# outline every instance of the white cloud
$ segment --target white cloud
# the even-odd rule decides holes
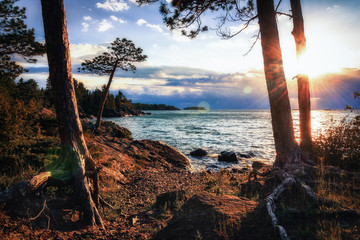
[[[83,44],[70,44],[70,48],[71,58],[72,64],[79,64],[86,59],[90,59],[108,50],[106,46],[101,45]]]
[[[89,26],[90,25],[84,22],[82,24],[83,27],[81,31],[86,32],[88,31]]]
[[[129,8],[128,4],[122,0],[107,0],[103,3],[96,3],[96,7],[104,9],[108,11],[116,12],[128,10]]]
[[[110,16],[110,17],[113,21],[121,23],[126,23],[126,21],[124,21],[124,20],[113,15]]]
[[[143,19],[139,19],[137,22],[137,25],[141,26],[142,25],[147,23],[148,22]]]
[[[137,22],[137,25],[141,26],[144,25],[161,33],[163,32],[163,30],[161,26],[159,25],[151,24],[147,22],[147,21],[143,19],[139,19]]]
[[[90,16],[85,16],[82,18],[86,21],[91,21],[92,19],[92,17]]]
[[[99,24],[97,29],[99,32],[103,32],[108,30],[114,27],[112,24],[112,23],[105,19],[103,19]]]

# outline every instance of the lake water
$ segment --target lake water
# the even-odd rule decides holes
[[[193,170],[228,168],[240,168],[251,164],[253,160],[258,160],[270,163],[274,161],[275,153],[270,112],[269,110],[216,110],[206,111],[183,110],[179,111],[147,111],[150,115],[131,117],[115,118],[107,119],[115,122],[121,126],[128,128],[133,134],[134,139],[149,139],[162,141],[178,149],[185,154],[189,156],[192,161]],[[318,135],[334,122],[342,119],[352,114],[348,112],[340,110],[312,110],[312,127],[313,135]],[[217,155],[222,151],[233,151],[237,153],[252,154],[255,156],[250,159],[243,159],[236,164],[217,162]],[[209,156],[199,159],[190,157],[189,153],[198,148],[205,148],[209,152]],[[293,116],[295,135],[299,138],[298,111],[293,110]]]

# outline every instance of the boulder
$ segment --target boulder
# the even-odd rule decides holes
[[[202,157],[207,155],[208,154],[206,150],[201,148],[195,150],[191,152],[190,151],[190,155],[194,157]]]
[[[231,151],[230,152],[226,151],[222,151],[218,157],[218,161],[231,162],[238,162],[238,161],[237,157],[235,153]]]
[[[249,154],[244,154],[240,153],[239,156],[242,158],[250,158],[253,157]]]
[[[236,232],[234,228],[240,227],[241,220],[245,218],[249,212],[253,211],[258,203],[247,198],[224,195],[226,196],[215,196],[206,192],[202,192],[195,195],[184,203],[179,212],[177,212],[166,227],[156,234],[155,239],[195,239],[194,236],[201,234],[203,239],[235,239],[230,235]]]
[[[131,142],[125,150],[127,151],[128,155],[134,157],[137,161],[138,164],[144,166],[142,167],[151,166],[157,168],[161,166],[173,171],[177,171],[188,170],[190,167],[190,161],[188,157],[179,151],[175,148],[160,141],[144,140],[136,140]]]
[[[131,139],[132,137],[132,135],[130,131],[126,128],[120,126],[113,122],[107,121],[102,121],[102,123],[100,127],[95,133],[99,135],[109,135],[113,137],[120,138],[126,138]],[[87,121],[83,121],[82,123],[85,130],[90,130],[92,131],[94,126],[91,122]]]

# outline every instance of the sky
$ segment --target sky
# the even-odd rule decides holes
[[[78,73],[77,69],[84,60],[89,60],[107,50],[107,46],[118,37],[132,40],[137,47],[141,47],[148,58],[145,63],[135,63],[137,69],[136,73],[117,70],[110,91],[115,94],[119,89],[134,102],[166,104],[173,105],[181,108],[190,106],[205,105],[211,109],[265,109],[269,108],[260,42],[259,40],[250,53],[244,56],[251,46],[258,32],[257,19],[242,33],[229,40],[222,39],[212,30],[216,25],[215,15],[207,13],[202,21],[210,26],[210,31],[199,34],[197,38],[191,39],[181,36],[180,32],[167,29],[159,12],[159,3],[139,7],[131,0],[65,0],[72,66],[74,77],[90,89],[99,88],[108,81],[108,76]],[[351,92],[360,89],[360,13],[360,0],[302,0],[302,4],[307,42],[307,54],[297,63],[294,39],[292,35],[292,20],[283,15],[278,16],[278,25],[285,71],[292,107],[297,109],[297,83],[293,78],[301,68],[308,73],[310,80],[312,104],[312,109],[343,109],[347,103],[356,105]],[[36,40],[44,42],[40,0],[20,0],[17,5],[26,7],[27,26],[35,29]],[[40,87],[44,87],[48,75],[47,60],[45,56],[38,58],[38,64],[21,63],[30,70],[21,76],[26,79],[32,78],[38,81]],[[289,13],[290,5],[288,0],[283,0],[278,11]],[[229,27],[237,30],[244,23],[238,22]]]

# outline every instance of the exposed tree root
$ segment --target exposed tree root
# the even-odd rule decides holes
[[[273,228],[278,232],[281,239],[286,240],[290,239],[287,234],[285,228],[278,224],[278,219],[275,213],[276,209],[275,201],[284,193],[284,191],[295,185],[299,188],[303,190],[303,193],[317,205],[333,206],[337,206],[343,208],[339,204],[331,200],[323,198],[318,197],[313,191],[311,187],[305,183],[303,179],[300,178],[286,172],[277,170],[274,170],[270,173],[266,173],[266,175],[273,175],[266,180],[268,180],[275,176],[282,181],[265,199],[267,212],[270,218]],[[354,210],[350,209],[343,210],[339,210],[338,213],[344,216],[355,217],[360,216]],[[312,183],[313,181],[305,179],[305,181]]]
[[[282,226],[278,225],[278,220],[275,214],[276,209],[275,200],[277,200],[282,193],[283,192],[289,187],[295,184],[296,182],[294,178],[290,176],[289,177],[282,181],[282,183],[275,188],[271,194],[267,196],[265,200],[266,202],[266,208],[271,220],[274,229],[278,231],[280,235],[281,239],[286,240],[290,239],[289,238],[285,230]]]
[[[105,206],[111,209],[115,209],[116,208],[102,198],[103,197],[99,196],[99,201],[104,209]]]

